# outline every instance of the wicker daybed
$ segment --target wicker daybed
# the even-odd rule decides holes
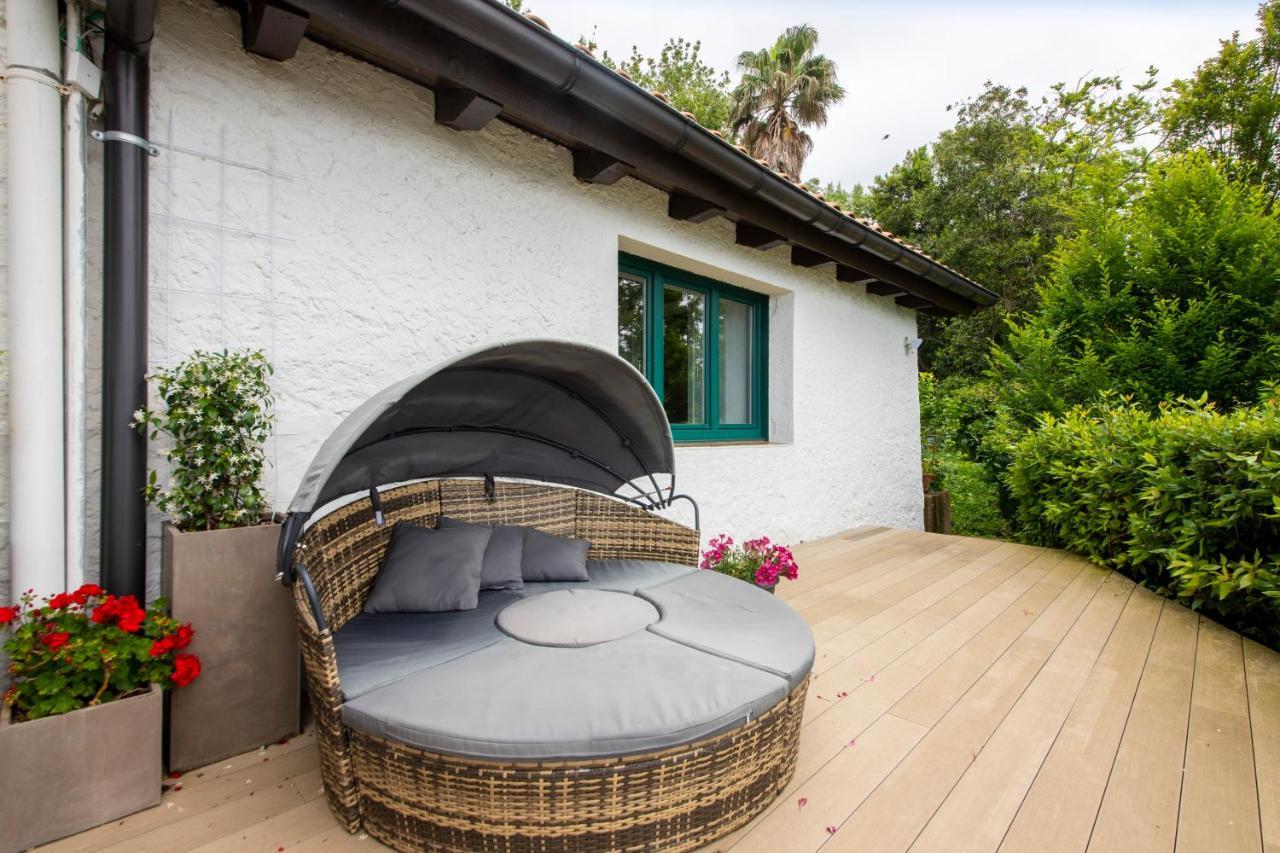
[[[475,352],[385,389],[347,417],[319,451],[291,505],[281,538],[281,578],[292,587],[328,803],[346,830],[361,830],[400,850],[517,851],[693,850],[741,825],[775,799],[792,775],[814,642],[806,624],[780,600],[737,580],[697,569],[698,531],[657,514],[676,500],[670,427],[645,378],[612,353],[564,342],[526,341]],[[445,613],[362,613],[397,522],[432,526],[441,516],[478,523],[515,525],[589,541],[588,581],[526,583],[522,589],[481,592],[476,609]],[[573,622],[578,612],[591,624],[580,637]],[[529,627],[555,635],[547,639],[522,634]]]

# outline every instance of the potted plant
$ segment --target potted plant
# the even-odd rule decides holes
[[[89,583],[72,592],[48,597],[38,604],[33,593],[26,593],[19,604],[0,608],[0,623],[8,631],[4,644],[12,684],[3,695],[0,730],[0,850],[20,850],[104,823],[159,803],[161,791],[162,690],[189,685],[200,675],[200,659],[186,650],[195,635],[191,627],[166,615],[163,599],[144,610],[133,596],[113,597]]]
[[[261,351],[196,352],[185,360],[150,377],[164,408],[136,412],[135,423],[153,439],[163,436],[170,440],[165,455],[171,473],[164,486],[153,470],[145,494],[170,520],[163,531],[162,588],[176,618],[206,626],[194,648],[204,660],[206,674],[200,684],[169,699],[168,763],[171,770],[186,770],[272,742],[298,731],[300,692],[299,654],[289,594],[274,579],[279,526],[273,523],[261,483],[265,462],[264,444],[272,429],[271,365]]]
[[[727,535],[722,534],[711,539],[703,553],[700,567],[704,570],[712,570],[747,581],[773,594],[780,578],[795,580],[798,576],[798,566],[789,548],[773,543],[766,537],[748,540],[740,547],[735,547],[733,539]]]

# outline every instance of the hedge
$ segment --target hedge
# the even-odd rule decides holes
[[[1014,500],[1023,537],[1033,543],[1067,548],[1124,573],[1156,591],[1173,596],[1274,647],[1280,644],[1280,400],[1273,389],[1257,405],[1224,414],[1203,400],[1164,404],[1153,414],[1125,402],[1108,402],[1093,408],[1077,408],[1060,417],[1043,416],[1037,428],[1013,445],[1006,483]]]

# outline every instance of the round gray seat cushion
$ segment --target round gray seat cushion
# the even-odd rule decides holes
[[[814,661],[814,640],[807,623],[784,602],[744,582],[710,572],[629,560],[589,568],[590,582],[529,584],[521,591],[481,592],[477,611],[413,614],[361,614],[336,633],[335,644],[344,699],[343,720],[351,728],[432,751],[501,760],[613,756],[675,747],[743,725],[768,711],[804,680]]]
[[[496,623],[501,630],[512,638],[535,645],[565,647],[581,647],[620,639],[642,630],[660,619],[658,611],[650,602],[631,594],[594,589],[563,589],[529,597],[508,606],[498,613]]]

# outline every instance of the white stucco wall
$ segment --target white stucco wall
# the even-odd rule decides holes
[[[902,340],[915,334],[914,314],[835,280],[831,265],[811,271],[790,266],[786,248],[762,252],[735,246],[730,222],[680,223],[666,217],[666,195],[632,179],[604,188],[574,181],[569,152],[499,122],[478,133],[461,133],[433,124],[431,92],[306,41],[295,59],[282,64],[243,53],[238,15],[207,0],[175,0],[162,5],[153,53],[152,137],[167,147],[152,165],[151,362],[172,364],[195,348],[263,347],[274,363],[278,422],[267,483],[278,507],[284,508],[315,449],[339,420],[373,391],[415,370],[473,347],[514,338],[549,335],[616,349],[616,272],[619,247],[771,294],[770,397],[771,444],[679,448],[678,485],[701,503],[704,533],[765,534],[793,543],[868,522],[918,528],[921,520],[915,358],[904,354]],[[96,501],[97,427],[93,426],[89,500]],[[99,296],[94,296],[94,350],[100,349]],[[159,518],[152,518],[152,578],[154,573]],[[95,257],[89,281],[101,282]]]
[[[8,354],[8,307],[7,174],[8,140],[7,87],[0,85],[0,127],[5,129],[0,135],[0,354],[0,445],[0,604],[9,604],[10,569],[9,550],[9,489]],[[7,4],[0,0],[0,67],[7,66]]]

